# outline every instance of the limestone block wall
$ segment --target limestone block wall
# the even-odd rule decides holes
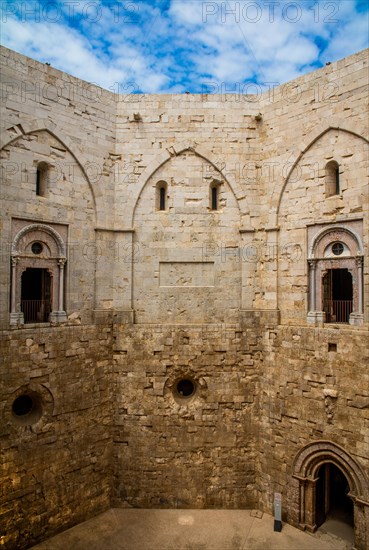
[[[134,215],[134,228],[135,257],[133,264],[133,304],[136,322],[179,323],[191,323],[237,322],[241,305],[241,264],[238,256],[240,237],[240,214],[236,198],[221,174],[213,169],[212,176],[204,177],[211,172],[211,165],[192,152],[187,151],[167,162],[149,179],[139,198]],[[166,208],[161,211],[158,207],[158,187],[165,184]],[[211,196],[212,184],[216,185],[218,208],[211,210]]]
[[[2,73],[1,78],[1,192],[2,212],[1,229],[2,249],[0,269],[1,275],[1,324],[6,327],[9,319],[10,287],[10,254],[12,243],[12,219],[20,218],[35,222],[64,224],[68,226],[66,277],[66,308],[68,313],[79,312],[84,321],[92,321],[92,310],[99,306],[95,292],[95,264],[98,258],[108,258],[110,249],[96,248],[96,227],[105,227],[113,215],[114,201],[114,178],[111,168],[115,147],[115,118],[116,104],[113,94],[48,66],[20,55],[5,48],[1,48]],[[45,196],[36,196],[36,169],[40,161],[48,166],[48,182]],[[99,299],[106,299],[105,287],[112,288],[107,278],[111,271],[107,271]]]
[[[230,324],[208,325],[173,325],[135,325],[131,327],[116,326],[114,350],[114,390],[116,397],[114,416],[113,504],[118,505],[166,508],[245,508],[258,506],[259,497],[256,477],[260,437],[259,417],[261,342],[257,331]],[[176,390],[177,382],[183,379],[191,379],[196,387],[192,397],[181,397]]]
[[[269,229],[267,242],[277,245],[279,263],[274,262],[270,254],[259,263],[256,270],[263,280],[261,293],[254,300],[255,307],[265,308],[276,307],[280,309],[282,322],[302,323],[308,310],[307,282],[307,225],[314,223],[338,223],[352,219],[362,219],[364,228],[368,228],[368,179],[367,168],[369,127],[366,114],[368,54],[366,50],[278,87],[262,95],[259,104],[263,119],[260,129],[264,136],[261,157],[260,181],[263,198],[259,223]],[[325,165],[335,159],[339,165],[341,188],[340,196],[326,197],[324,187]],[[368,270],[367,253],[364,252],[365,318],[368,322]],[[367,231],[365,231],[365,250],[367,250]]]
[[[268,487],[261,497],[265,509],[272,512],[273,492],[281,492],[284,500],[283,510],[286,518],[294,515],[293,504],[289,504],[288,488],[291,482],[292,468],[295,457],[301,448],[312,442],[331,441],[346,450],[369,476],[369,375],[368,371],[369,343],[367,331],[338,329],[279,326],[264,332],[264,360],[259,373],[262,380],[260,399],[260,452],[261,462],[260,481],[263,487]]]
[[[295,245],[293,269],[287,269],[282,258],[279,264],[280,274],[280,296],[279,305],[282,312],[282,321],[292,320],[297,316],[303,318],[308,310],[307,297],[308,271],[307,257],[308,253],[306,226],[318,223],[342,224],[352,220],[367,220],[369,208],[368,184],[366,170],[366,160],[368,149],[368,143],[357,136],[342,130],[331,129],[317,140],[303,156],[292,171],[281,200],[279,213],[280,225],[280,247],[285,250],[290,243]],[[337,195],[327,196],[325,183],[326,177],[325,165],[333,159],[339,163],[341,193]],[[367,234],[363,245],[368,248]]]
[[[3,334],[1,435],[4,453],[4,517],[8,548],[22,548],[111,505],[166,507],[255,507],[271,511],[274,491],[283,494],[285,518],[299,524],[288,494],[295,457],[305,445],[325,440],[346,449],[368,478],[368,307],[369,303],[367,141],[366,98],[367,52],[362,52],[255,98],[234,95],[118,96],[3,48],[2,131],[0,299]],[[365,313],[363,326],[307,326],[309,238],[327,224],[346,224],[362,235]],[[8,330],[11,298],[11,246],[15,236],[28,222],[45,224],[58,231],[66,241],[65,310],[72,317],[61,326],[35,325]],[[20,424],[12,413],[12,403],[27,390],[44,409],[31,425]],[[340,166],[341,195],[326,197],[325,164],[334,158]],[[47,163],[50,177],[45,197],[35,194],[36,167],[39,162]],[[180,379],[193,382],[195,393],[186,399],[176,389]],[[213,211],[210,201],[212,184],[218,187],[218,209]],[[160,210],[157,190],[165,184],[165,208]]]
[[[47,131],[43,130],[18,137],[2,150],[2,157],[5,176],[2,182],[4,192],[7,196],[2,235],[10,253],[16,232],[18,218],[24,220],[24,226],[34,223],[49,223],[56,222],[67,227],[67,236],[64,240],[67,252],[65,291],[66,295],[66,307],[70,313],[77,311],[83,317],[91,317],[91,311],[94,307],[94,282],[95,260],[91,256],[95,251],[95,234],[94,229],[96,221],[95,203],[93,193],[81,168],[75,161],[73,156],[62,143]],[[45,161],[48,166],[46,189],[44,196],[38,196],[35,192],[37,163]],[[7,265],[3,265],[8,289],[10,288],[10,261]],[[5,264],[6,257],[4,253],[3,258]],[[58,300],[54,294],[53,299]],[[7,321],[6,316],[2,322]]]
[[[235,96],[228,96],[222,105],[219,96],[185,94],[181,96],[132,96],[129,101],[119,101],[117,109],[116,208],[116,229],[120,231],[121,250],[126,250],[129,240],[127,231],[132,229],[133,278],[124,266],[115,265],[116,279],[121,281],[121,295],[115,299],[123,311],[133,307],[137,322],[238,322],[238,309],[248,306],[251,301],[250,280],[254,282],[254,267],[239,261],[243,244],[243,231],[253,231],[257,224],[260,200],[258,183],[253,176],[259,155],[259,129],[255,118],[256,110],[252,101],[246,102]],[[167,213],[158,213],[155,187],[161,181],[167,182],[168,190]],[[213,183],[219,185],[219,212],[210,212],[210,187]],[[171,270],[171,262],[177,276],[177,283],[165,281],[165,270]],[[192,268],[200,273],[189,282],[187,271]],[[224,295],[229,307],[224,308]]]
[[[232,265],[232,253],[240,258],[241,297],[230,297],[234,319],[237,301],[241,310],[282,310],[285,322],[303,322],[307,312],[307,255],[305,230],[308,223],[361,217],[367,227],[367,176],[365,172],[367,124],[365,108],[367,53],[362,52],[255,97],[238,95],[118,96],[3,48],[2,118],[3,176],[2,196],[7,205],[3,228],[5,246],[10,247],[10,219],[26,210],[19,198],[27,188],[28,216],[52,223],[67,222],[73,259],[67,267],[70,293],[68,311],[81,310],[85,321],[94,310],[131,312],[138,307],[137,319],[143,319],[141,305],[134,303],[147,283],[142,270],[131,268],[142,239],[158,249],[151,236],[152,224],[143,227],[140,217],[153,209],[149,186],[157,184],[157,177],[176,176],[177,201],[186,188],[193,187],[182,206],[170,196],[168,207],[173,229],[182,224],[181,215],[200,216],[191,212],[207,208],[198,198],[215,179],[229,195],[226,208],[221,203],[223,219],[218,230],[207,235],[217,241],[219,257],[222,253]],[[335,157],[340,161],[342,196],[325,199],[323,191],[325,163]],[[41,160],[50,164],[52,183],[49,196],[41,199],[31,196],[36,163]],[[9,301],[10,264],[6,253],[2,258],[2,312],[6,311]],[[178,237],[179,249],[194,249],[197,230],[194,226],[191,235]],[[365,314],[368,319],[368,264],[364,261]],[[156,289],[155,303],[165,310],[165,302]],[[290,269],[291,257],[298,252],[301,259]],[[206,315],[199,310],[196,317],[182,319],[187,323]],[[235,232],[230,240],[224,229],[227,224]],[[181,164],[191,153],[192,165]],[[77,257],[80,270],[72,270]],[[226,319],[220,311],[216,315],[217,320]],[[201,246],[207,236],[201,231]],[[233,215],[238,207],[238,222]],[[295,278],[292,287],[289,276]]]
[[[14,549],[27,548],[33,543],[97,514],[109,506],[111,491],[111,459],[112,455],[111,434],[112,403],[111,366],[111,327],[91,325],[33,329],[8,332],[4,331],[1,338],[0,382],[1,388],[1,513],[1,542],[5,548]],[[23,422],[24,417],[15,416],[12,408],[14,400],[25,394],[32,396],[34,407],[30,417]]]
[[[194,150],[206,163],[200,173],[196,173],[199,182],[208,183],[213,173],[221,172],[222,178],[227,181],[238,201],[243,226],[254,227],[259,213],[259,192],[257,182],[248,175],[255,170],[255,165],[259,157],[259,128],[255,119],[256,109],[252,101],[240,101],[239,96],[223,96],[224,103],[219,95],[186,95],[132,96],[128,102],[120,101],[117,106],[117,153],[119,157],[117,164],[117,176],[116,196],[119,207],[116,211],[117,226],[125,227],[132,219],[134,208],[147,181],[165,162],[188,149]]]

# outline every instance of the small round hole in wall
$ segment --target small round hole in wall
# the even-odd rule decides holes
[[[37,255],[41,254],[43,250],[43,245],[39,242],[34,242],[31,247],[32,252]]]
[[[22,394],[15,398],[12,404],[12,415],[13,421],[17,424],[27,425],[31,425],[37,422],[40,418],[42,414],[42,405],[40,396],[36,392],[31,392]]]
[[[186,398],[190,397],[194,394],[195,390],[195,385],[193,381],[187,378],[178,381],[176,385],[176,391],[178,395],[178,396]]]
[[[27,395],[22,395],[16,398],[13,403],[12,407],[13,413],[17,416],[24,416],[30,413],[31,413],[32,410],[34,406],[34,402],[31,396],[26,394]]]

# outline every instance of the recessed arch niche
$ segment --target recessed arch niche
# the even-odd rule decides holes
[[[134,209],[133,226],[135,230],[134,241],[138,251],[133,266],[133,306],[137,322],[179,323],[198,322],[235,322],[238,318],[241,296],[241,268],[239,239],[240,213],[238,202],[227,180],[213,164],[192,150],[188,149],[171,157],[152,173],[141,190]],[[214,213],[209,206],[209,187],[214,180],[219,183],[219,202],[221,209]],[[162,181],[167,185],[167,204],[164,212],[159,210],[157,191]]]

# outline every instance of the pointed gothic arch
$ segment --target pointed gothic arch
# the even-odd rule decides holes
[[[288,517],[292,524],[304,530],[315,532],[317,528],[316,486],[319,479],[318,475],[320,467],[325,464],[333,464],[345,475],[349,485],[349,496],[352,500],[354,505],[354,521],[355,543],[356,547],[361,550],[366,550],[369,537],[367,529],[367,522],[369,518],[369,484],[361,465],[345,449],[333,442],[324,440],[320,440],[303,447],[296,455],[292,464],[291,481],[289,485],[288,504]]]
[[[214,157],[214,154],[192,142],[183,142],[174,146],[170,147],[152,160],[141,175],[138,181],[136,194],[131,198],[130,208],[131,228],[133,225],[138,201],[144,189],[148,182],[160,168],[174,157],[177,157],[187,151],[193,152],[194,154],[210,164],[222,177],[229,187],[236,200],[237,205],[239,210],[241,219],[243,219],[242,225],[246,225],[250,217],[249,210],[244,190],[230,172],[225,175],[224,171],[217,166],[217,161],[219,164],[219,159]]]
[[[286,178],[284,180],[280,189],[276,188],[273,191],[271,202],[271,212],[275,212],[278,221],[281,203],[284,193],[290,179],[291,175],[302,158],[315,143],[322,137],[330,131],[335,130],[349,134],[358,138],[369,144],[369,140],[358,132],[357,128],[353,127],[346,123],[342,126],[341,122],[328,127],[323,124],[310,133],[299,149],[295,151],[293,155],[290,155],[290,158],[295,159],[291,162],[286,161],[286,164],[289,168]]]
[[[41,127],[36,123],[25,125],[25,124],[10,128],[1,133],[0,138],[0,151],[11,145],[16,141],[28,135],[40,132],[46,132],[60,143],[68,152],[73,158],[76,163],[81,170],[90,190],[92,198],[95,218],[97,214],[96,201],[96,196],[102,193],[97,193],[93,187],[86,170],[89,162],[79,150],[76,156],[74,151],[78,148],[75,143],[51,122],[45,121]]]

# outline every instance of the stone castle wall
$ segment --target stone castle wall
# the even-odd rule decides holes
[[[109,506],[111,495],[112,438],[111,427],[113,396],[110,380],[112,375],[111,359],[112,327],[91,325],[62,327],[28,329],[3,333],[1,344],[1,450],[2,458],[1,481],[1,507],[2,543],[5,548],[27,548],[34,542],[94,515]],[[40,420],[32,425],[22,424],[22,418],[13,419],[12,402],[25,392],[36,395],[38,399],[33,414],[41,413]]]
[[[235,325],[182,325],[181,326],[139,325],[128,329],[118,328],[114,349],[114,387],[118,398],[114,419],[114,469],[113,498],[117,504],[124,502],[131,506],[175,508],[238,508],[257,507],[256,472],[258,460],[259,430],[259,368],[261,357],[261,344],[258,332]],[[197,388],[192,398],[186,399],[175,393],[176,382],[183,378],[192,380]]]
[[[2,339],[2,443],[5,460],[3,501],[6,548],[22,548],[110,506],[259,508],[271,512],[275,491],[283,494],[283,518],[303,528],[294,477],[298,455],[307,445],[327,441],[349,453],[364,479],[369,478],[369,419],[368,330],[369,308],[367,138],[366,96],[367,52],[362,52],[256,97],[235,95],[118,96],[3,48],[1,131],[2,188],[0,291]],[[354,252],[362,262],[364,308],[357,326],[327,323],[317,316],[309,323],[312,243],[326,228],[357,236],[363,248]],[[55,229],[66,244],[64,305],[66,316],[62,322],[8,326],[14,284],[16,308],[20,308],[22,268],[38,262],[27,248],[19,262],[10,263],[17,234],[34,223]],[[27,390],[41,403],[40,418],[31,425],[21,425],[12,412],[12,402]],[[340,195],[326,196],[326,163],[335,159],[340,167]],[[47,163],[49,180],[45,197],[34,194],[37,163]],[[175,390],[180,379],[192,380],[196,392],[187,400]],[[357,520],[356,546],[362,550],[367,542],[364,519]],[[367,481],[351,488],[362,501],[369,500]],[[353,271],[354,299],[358,302],[357,257],[348,265]],[[367,518],[369,506],[357,504],[356,518]],[[218,209],[211,209],[211,187],[217,186]],[[165,185],[165,209],[159,210],[158,191]]]

